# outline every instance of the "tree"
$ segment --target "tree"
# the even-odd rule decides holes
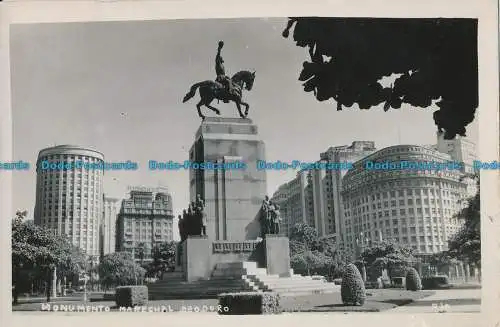
[[[473,121],[478,102],[477,19],[397,19],[294,17],[289,20],[283,36],[287,38],[294,24],[293,38],[297,46],[309,48],[310,61],[304,62],[299,78],[306,92],[313,92],[318,101],[333,99],[337,102],[337,110],[357,104],[360,109],[368,109],[383,103],[385,112],[391,108],[398,109],[405,103],[415,107],[428,108],[434,103],[440,108],[432,115],[439,131],[444,133],[444,139],[453,139],[457,134],[465,137],[465,127]],[[390,86],[381,85],[380,81],[384,76],[399,75]]]
[[[292,229],[289,239],[290,248],[291,266],[295,271],[311,275],[312,273],[330,276],[335,276],[340,275],[345,256],[342,250],[337,247],[333,239],[329,238],[319,238],[316,229],[305,224],[296,224]]]
[[[29,272],[32,277],[40,273],[44,278],[47,283],[47,302],[50,302],[50,291],[52,284],[52,274],[55,268],[60,277],[79,272],[84,262],[84,256],[66,237],[58,235],[53,231],[34,225],[32,221],[25,221],[27,213],[18,211],[12,222],[12,261],[13,291],[14,304],[17,304],[20,289],[26,286],[26,282],[31,282],[22,278],[23,273]]]
[[[139,266],[134,260],[131,254],[127,252],[117,252],[108,254],[103,257],[98,269],[102,285],[107,290],[109,287],[135,284],[137,279],[142,279],[145,274],[145,269]]]
[[[466,200],[464,208],[455,215],[455,218],[463,222],[463,226],[456,235],[453,236],[449,242],[447,255],[453,258],[469,262],[479,268],[481,267],[481,251],[480,208],[480,182],[479,173],[474,173],[476,174],[467,175],[463,178],[472,178],[476,180],[477,190],[476,194]]]
[[[413,264],[416,260],[413,254],[413,250],[404,246],[400,246],[390,242],[379,242],[366,249],[362,252],[361,257],[367,266],[369,278],[372,280],[380,276],[381,269],[387,269],[389,274],[389,275],[402,274],[405,269]]]
[[[315,228],[311,227],[306,224],[300,223],[302,224],[295,224],[292,229],[290,235],[290,241],[296,242],[301,244],[308,249],[311,249],[317,246],[318,238],[318,234]]]
[[[178,243],[174,241],[169,242],[165,242],[155,246],[152,251],[153,260],[148,266],[147,271],[147,275],[151,277],[158,275],[158,273],[164,272],[173,267],[175,267],[177,248]]]

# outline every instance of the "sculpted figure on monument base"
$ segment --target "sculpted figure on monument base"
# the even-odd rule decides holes
[[[189,236],[206,236],[206,232],[207,220],[206,214],[204,210],[204,201],[199,194],[198,196],[197,194],[196,201],[192,201],[189,205],[187,211],[185,208],[183,211],[183,216],[179,215],[179,221],[178,223],[179,233],[181,237],[181,241],[183,241]]]
[[[280,209],[279,205],[270,200],[268,196],[266,196],[262,203],[261,210],[260,220],[261,226],[261,236],[264,238],[266,234],[279,234],[279,223],[281,222]]]

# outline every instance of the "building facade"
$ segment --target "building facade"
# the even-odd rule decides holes
[[[457,232],[462,224],[452,217],[461,209],[460,200],[467,196],[467,184],[459,179],[464,174],[459,170],[419,170],[385,169],[376,170],[366,169],[365,162],[398,162],[405,160],[416,162],[447,162],[452,160],[451,156],[425,147],[412,145],[397,145],[380,150],[355,163],[353,168],[344,176],[342,192],[344,215],[343,232],[346,246],[354,250],[358,249],[358,244],[368,245],[374,241],[386,240],[410,247],[420,254],[429,254],[447,250],[447,240]]]
[[[341,194],[344,175],[347,173],[348,169],[318,169],[316,170],[311,170],[311,188],[312,208],[311,225],[317,229],[319,236],[323,237],[327,236],[334,239],[338,242],[342,242],[343,238],[342,231],[344,230],[343,226],[344,208],[342,202],[343,200]],[[355,141],[350,145],[331,147],[325,152],[320,154],[320,162],[327,163],[351,163],[364,157],[376,151],[374,142],[370,141]]]
[[[122,251],[131,253],[136,261],[142,261],[146,262],[152,260],[152,251],[154,247],[162,243],[173,241],[173,220],[172,199],[171,195],[165,192],[154,193],[150,191],[142,191],[134,190],[130,192],[130,198],[122,201],[121,207],[116,224],[116,249],[118,252]]]
[[[54,230],[58,235],[66,235],[74,245],[79,247],[85,254],[96,257],[100,254],[99,243],[99,230],[103,209],[103,169],[90,169],[87,164],[103,164],[104,160],[103,154],[94,150],[72,145],[61,145],[44,149],[39,152],[37,160],[36,197],[34,220],[35,224]]]
[[[457,135],[455,139],[451,140],[445,140],[443,136],[445,134],[437,132],[437,139],[436,150],[443,153],[449,154],[452,160],[463,163],[462,173],[471,174],[475,172],[473,164],[476,159],[477,161],[477,152],[475,144],[470,140],[468,138]],[[475,180],[471,178],[465,178],[464,180],[467,185],[467,192],[469,196],[475,195],[477,191],[477,186]]]
[[[311,211],[313,208],[311,205],[311,194],[312,196],[310,179],[311,175],[310,171],[305,170],[301,170],[293,180],[280,186],[277,191],[273,194],[272,201],[280,206],[280,214],[282,218],[280,225],[280,233],[289,236],[294,225],[297,224],[304,223],[309,225],[312,221],[310,217],[314,217]]]
[[[101,252],[101,256],[111,253],[115,252],[116,244],[116,223],[118,215],[120,211],[121,205],[121,200],[117,198],[108,197],[105,195],[103,195],[103,212],[101,224],[100,240]]]

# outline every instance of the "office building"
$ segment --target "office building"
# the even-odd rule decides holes
[[[58,235],[65,235],[87,255],[96,257],[100,254],[99,247],[99,228],[103,210],[103,169],[89,169],[87,164],[103,164],[104,158],[103,154],[95,150],[73,145],[60,145],[41,150],[38,155],[36,173],[36,198],[34,218],[35,224],[54,230]]]
[[[298,172],[296,177],[291,181],[280,186],[271,199],[272,201],[280,206],[280,212],[282,219],[280,226],[280,233],[289,236],[294,225],[302,223],[310,225],[312,222],[313,212],[312,201],[311,194],[312,196],[310,179],[311,175],[310,171],[303,170]]]
[[[327,236],[334,239],[338,242],[342,242],[343,218],[344,215],[341,195],[343,180],[343,176],[349,171],[343,167],[339,169],[319,169],[311,171],[312,191],[312,203],[314,215],[313,216],[314,221],[311,225],[316,228],[320,236]],[[370,141],[355,141],[350,145],[331,147],[325,152],[320,154],[320,162],[327,163],[351,163],[372,153],[376,150],[374,142]]]
[[[155,193],[148,190],[131,190],[129,199],[123,199],[116,224],[116,251],[125,251],[131,253],[136,260],[145,262],[152,260],[152,251],[154,247],[163,243],[173,241],[173,222],[172,199],[171,195],[166,192],[159,192]]]
[[[386,240],[410,247],[420,254],[429,254],[447,250],[447,242],[461,227],[462,222],[453,217],[462,207],[459,201],[467,196],[467,184],[459,180],[463,173],[459,170],[409,170],[397,169],[371,170],[364,167],[365,161],[380,162],[408,161],[417,162],[449,162],[452,156],[428,148],[414,145],[397,145],[380,150],[355,163],[353,168],[344,176],[342,192],[344,212],[343,232],[346,246],[356,251],[359,244],[368,245],[374,241]]]
[[[116,244],[116,223],[118,215],[120,210],[121,204],[121,199],[109,197],[105,195],[103,197],[103,214],[101,224],[100,242],[101,248],[101,256],[111,253],[115,252]]]

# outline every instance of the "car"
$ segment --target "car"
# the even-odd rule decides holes
[[[342,283],[342,278],[337,278],[333,280],[334,284],[337,285],[341,285]]]

